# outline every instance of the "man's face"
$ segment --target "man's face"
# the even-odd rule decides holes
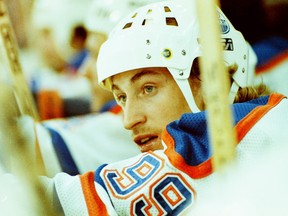
[[[182,93],[170,73],[166,68],[146,68],[142,69],[137,69],[121,73],[112,77],[112,91],[116,100],[123,110],[123,117],[124,127],[132,132],[132,137],[134,141],[140,148],[141,152],[152,151],[163,148],[161,141],[161,134],[167,124],[179,118],[183,113],[190,112],[188,105]]]

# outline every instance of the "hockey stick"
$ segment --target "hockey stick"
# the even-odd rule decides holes
[[[36,107],[33,97],[26,82],[21,66],[18,55],[18,50],[17,45],[11,23],[8,15],[7,8],[3,0],[0,0],[0,40],[1,56],[0,63],[6,66],[5,71],[0,71],[0,73],[6,72],[6,75],[9,79],[9,83],[12,83],[19,110],[22,115],[28,115],[32,117],[35,121],[39,120],[39,116]],[[37,154],[36,153],[37,162],[39,170],[38,170],[40,174],[45,174],[44,163],[39,150],[39,144],[37,141],[37,135],[35,129],[35,135],[36,141],[35,146]]]
[[[39,120],[38,114],[34,100],[25,79],[21,66],[18,55],[18,47],[16,41],[15,43],[15,38],[14,34],[8,14],[7,8],[2,0],[0,0],[0,39],[3,45],[5,55],[6,64],[4,64],[8,66],[8,70],[14,89],[17,100],[18,105],[22,114],[26,114],[32,116],[35,120]],[[1,60],[4,61],[4,59]]]
[[[22,198],[22,202],[16,205],[25,212],[16,212],[15,202],[8,211],[16,213],[12,215],[27,215],[31,216],[46,215],[55,215],[51,205],[52,201],[47,200],[45,190],[37,174],[37,169],[31,149],[29,149],[29,134],[24,132],[20,121],[21,114],[18,108],[13,88],[9,85],[2,82],[0,86],[0,96],[1,100],[0,115],[0,122],[1,140],[0,144],[2,157],[1,158],[2,165],[6,168],[7,172],[12,173],[14,177],[17,177],[16,181],[20,181],[19,186],[24,194],[16,195],[18,197]],[[15,196],[11,191],[7,191],[10,193]],[[7,201],[11,202],[11,198]],[[25,204],[28,206],[20,206]]]
[[[235,156],[236,136],[232,123],[232,117],[228,99],[229,86],[228,73],[223,61],[223,53],[220,42],[220,27],[219,25],[215,2],[211,0],[197,0],[197,10],[200,28],[200,41],[203,53],[203,57],[200,62],[201,76],[203,83],[203,89],[208,115],[208,127],[210,142],[212,146],[213,155],[212,160],[213,168],[217,169],[231,162]]]

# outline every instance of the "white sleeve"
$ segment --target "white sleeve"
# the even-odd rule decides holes
[[[57,173],[62,172],[62,170],[54,148],[52,142],[50,134],[44,126],[43,128],[43,125],[39,123],[37,123],[36,128],[37,137],[40,148],[41,156],[42,156],[45,167],[46,173],[48,177],[52,177],[56,175]]]

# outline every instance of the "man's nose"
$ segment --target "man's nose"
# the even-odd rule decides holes
[[[131,130],[138,125],[139,125],[143,124],[146,120],[146,116],[144,110],[144,108],[140,103],[131,101],[127,101],[126,104],[126,105],[123,109],[123,120],[124,126],[127,130]]]

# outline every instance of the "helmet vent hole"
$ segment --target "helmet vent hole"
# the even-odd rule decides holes
[[[178,26],[178,22],[177,22],[176,18],[172,17],[167,17],[166,20],[166,24],[169,25],[174,26]]]
[[[131,22],[129,23],[127,23],[123,28],[123,29],[130,28],[131,27],[133,23]]]
[[[165,12],[171,12],[170,8],[167,6],[165,6],[164,9]]]
[[[137,13],[136,13],[130,18],[135,18],[137,15]]]

